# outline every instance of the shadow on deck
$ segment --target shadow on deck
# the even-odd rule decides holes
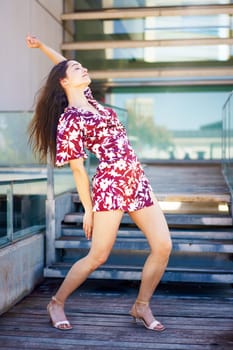
[[[228,285],[180,284],[161,284],[151,302],[152,308],[157,318],[166,325],[166,330],[161,333],[149,331],[141,326],[133,324],[128,313],[138,290],[138,282],[121,281],[89,280],[69,298],[66,308],[67,315],[74,328],[70,331],[62,332],[51,327],[49,323],[46,311],[46,306],[50,298],[54,294],[61,282],[57,279],[46,279],[32,293],[0,318],[0,349],[30,349],[43,350],[74,349],[81,350],[85,349],[106,350],[115,349],[119,350],[128,349],[164,349],[203,350],[214,349],[229,350],[233,348],[233,321],[232,306],[233,298],[232,287]]]

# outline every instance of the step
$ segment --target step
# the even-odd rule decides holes
[[[233,232],[232,228],[213,229],[212,230],[204,229],[200,230],[196,229],[197,230],[171,229],[170,231],[171,237],[173,238],[190,239],[188,240],[197,239],[223,240],[232,241],[233,245]],[[84,232],[80,224],[80,227],[75,225],[62,225],[62,237],[69,236],[73,236],[81,238],[84,238]],[[129,228],[120,227],[117,236],[118,238],[123,237],[137,238],[144,237],[141,231],[134,227],[127,227]]]
[[[157,200],[163,202],[161,201],[172,202],[184,202],[213,203],[226,203],[230,204],[231,200],[231,197],[229,193],[205,193],[206,192],[200,193],[195,193],[189,192],[191,193],[157,193],[156,196]],[[75,203],[81,204],[81,202],[78,193],[72,193],[72,201]]]
[[[166,219],[168,223],[169,227],[196,227],[219,226],[227,226],[232,227],[232,220],[231,216],[222,214],[223,215],[209,215],[187,214],[181,214],[183,215],[175,214],[165,214]],[[66,224],[81,224],[83,220],[83,213],[73,212],[65,215],[63,222]],[[135,225],[131,219],[128,214],[124,214],[121,223],[123,225]]]
[[[198,268],[194,269],[186,268],[167,268],[165,273],[162,279],[162,282],[182,282],[205,283],[222,283],[233,284],[233,271],[225,269],[208,269]],[[92,273],[88,278],[99,279],[108,279],[131,280],[141,280],[141,267],[119,266],[115,265],[111,266],[104,266],[104,265]],[[44,277],[64,278],[71,266],[71,264],[57,263],[44,269]]]
[[[215,240],[214,242],[209,239],[190,239],[192,240],[185,239],[181,239],[173,238],[173,251],[188,252],[200,252],[223,253],[233,253],[233,245],[232,241],[227,241]],[[144,251],[148,251],[149,247],[146,239],[142,236],[141,238],[134,238],[136,237],[128,238],[124,237],[120,238],[118,237],[114,245],[113,250],[128,250],[132,251],[137,250]],[[89,241],[84,238],[77,237],[71,236],[65,236],[60,238],[55,241],[55,247],[58,249],[89,249],[91,245],[91,241]]]
[[[181,195],[177,194],[171,195],[164,194],[158,198],[160,206],[164,213],[181,214],[215,214],[224,213],[226,214],[230,212],[230,195],[214,195],[206,194],[201,195],[191,194]],[[77,194],[72,194],[72,201],[77,205],[78,211],[82,211],[82,207],[81,203]]]

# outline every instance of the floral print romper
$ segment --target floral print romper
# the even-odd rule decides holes
[[[85,94],[90,104],[98,111],[96,114],[81,108],[71,107],[67,107],[59,119],[57,131],[57,142],[56,165],[61,166],[67,163],[71,160],[82,157],[87,159],[86,149],[95,154],[99,161],[95,176],[93,178],[92,191],[93,207],[93,211],[100,211],[121,210],[125,212],[130,212],[144,208],[153,205],[151,194],[152,189],[142,167],[135,154],[128,140],[125,128],[121,123],[112,109],[100,105],[92,96],[90,88],[86,88]]]

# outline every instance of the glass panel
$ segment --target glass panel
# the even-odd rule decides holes
[[[229,29],[231,29],[231,16],[224,14],[223,15],[201,16],[184,16],[162,17],[149,17],[145,18],[144,23],[144,27],[145,39],[149,39],[153,40],[158,39],[182,39],[189,38],[187,39],[198,38],[218,38],[229,37]]]
[[[14,223],[14,237],[16,232],[23,230],[32,226],[45,224],[45,203],[47,191],[47,179],[42,181],[15,183],[13,185],[13,191]]]
[[[69,166],[70,165],[66,165],[66,166],[59,168],[54,168],[54,192],[55,196],[63,193],[67,191],[70,191],[75,190],[75,185],[73,177],[73,175]]]
[[[0,184],[0,245],[7,242],[7,192],[7,187]]]
[[[212,16],[189,16],[159,17],[148,17],[140,19],[132,19],[100,21],[101,20],[83,21],[76,22],[77,27],[75,40],[82,42],[87,41],[141,40],[145,41],[150,40],[195,39],[212,38],[227,38],[231,37],[232,29],[232,18],[228,15],[223,14]],[[119,44],[119,48],[115,49],[97,50],[92,52],[99,62],[90,63],[89,68],[102,67],[103,65],[112,67],[111,63],[104,60],[128,60],[131,64],[134,63],[134,68],[138,64],[149,62],[161,62],[213,60],[226,61],[231,57],[231,49],[229,45],[218,45],[173,47],[163,47],[129,48],[121,48]],[[79,51],[77,59],[84,62],[86,65],[90,55],[90,51]],[[122,67],[121,61],[117,63]],[[113,67],[117,69],[117,64]],[[128,63],[124,62],[125,66]]]
[[[178,89],[174,90],[168,88],[162,89],[153,88],[150,92],[140,89],[126,93],[120,93],[118,88],[118,93],[111,93],[111,100],[112,104],[118,103],[119,106],[128,109],[128,131],[131,142],[140,158],[161,159],[221,159],[221,148],[222,118],[221,114],[222,106],[228,94],[228,91],[207,91],[199,91],[194,89],[186,88],[186,92]]]
[[[231,16],[224,14],[221,15],[197,16],[150,17],[135,19],[98,20],[86,21],[79,20],[76,24],[77,28],[76,38],[78,41],[107,40],[122,40],[126,39],[131,40],[151,40],[197,38],[228,38],[232,29],[232,25]],[[96,31],[92,31],[94,27]]]
[[[32,116],[32,112],[0,112],[0,146],[1,150],[0,155],[0,166],[8,166],[12,167],[15,165],[19,166],[20,165],[34,164],[38,163],[35,159],[28,144],[28,137],[27,130],[28,124]]]
[[[169,47],[153,47],[134,49],[136,48],[128,49],[112,49],[112,57],[116,60],[131,60],[131,67],[134,68],[138,65],[133,63],[138,60],[141,60],[141,67],[147,68],[146,66],[142,66],[142,61],[150,63],[163,62],[179,62],[208,61],[212,60],[213,61],[219,60],[224,61],[230,59],[230,47],[227,45],[220,45],[216,46],[203,46]],[[119,62],[118,66],[123,63]],[[109,55],[109,48],[108,53],[109,57]]]
[[[233,195],[233,93],[231,93],[223,107],[223,160],[224,172],[226,176],[231,189]]]
[[[28,173],[28,175],[22,174],[13,174],[1,172],[0,193],[0,246],[23,237],[32,234],[45,226],[45,202],[47,190],[47,179],[36,179],[38,176]]]

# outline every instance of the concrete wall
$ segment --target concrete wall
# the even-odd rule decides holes
[[[38,50],[28,49],[26,45],[25,38],[28,33],[36,35],[56,50],[59,50],[62,39],[63,32],[60,20],[60,15],[63,11],[63,0],[0,0],[0,13],[1,67],[0,92],[0,111],[27,111],[33,109],[34,96],[42,85],[53,64]],[[6,247],[0,247],[0,314],[5,311],[30,292],[39,281],[43,278],[44,256],[44,235],[40,233],[33,236],[14,243]]]
[[[36,35],[55,49],[58,50],[62,41],[62,28],[60,20],[60,15],[63,9],[63,0],[0,0],[0,30],[1,52],[1,68],[0,91],[0,111],[14,111],[31,110],[33,106],[34,96],[43,82],[53,64],[37,50],[27,49],[25,42],[25,36],[29,33]]]
[[[43,278],[44,256],[44,234],[40,233],[28,238],[24,239],[6,247],[0,249],[0,267],[1,265],[0,274],[0,314],[6,311],[18,301],[27,295],[32,291],[36,284],[40,282]]]

